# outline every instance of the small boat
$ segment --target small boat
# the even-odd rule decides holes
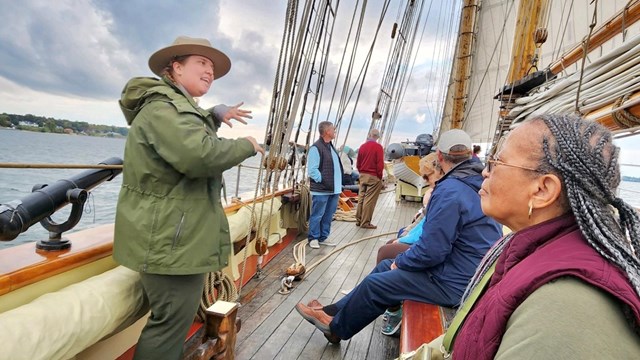
[[[408,141],[390,144],[386,147],[385,156],[390,161],[391,173],[396,184],[396,201],[405,200],[421,202],[425,191],[429,186],[428,182],[420,175],[420,171],[419,162],[422,157],[433,151],[433,137],[429,134],[422,134],[417,137],[415,141]]]

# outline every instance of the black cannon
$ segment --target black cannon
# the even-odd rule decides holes
[[[88,191],[105,181],[109,181],[121,173],[122,168],[115,169],[97,169],[87,170],[67,179],[62,179],[50,184],[38,184],[33,187],[32,193],[19,200],[15,200],[5,204],[0,204],[0,241],[11,241],[35,223],[40,222],[43,227],[49,231],[49,239],[38,241],[36,245],[37,249],[52,250],[62,250],[70,247],[68,240],[63,240],[61,236],[63,232],[72,229],[81,219],[83,208],[88,196]],[[69,217],[64,223],[58,224],[53,221],[50,216],[68,204],[73,204]],[[123,165],[123,160],[114,156],[98,164],[103,165]]]

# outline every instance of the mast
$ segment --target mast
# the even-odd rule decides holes
[[[473,47],[476,34],[475,35],[476,22],[480,4],[480,0],[464,0],[462,11],[459,35],[454,65],[452,90],[450,90],[453,95],[453,104],[450,125],[450,129],[461,129],[467,100],[473,52]]]
[[[535,0],[533,1],[520,1],[517,17],[516,30],[511,54],[512,58],[509,74],[507,79],[507,83],[512,83],[526,76],[531,68],[536,65],[537,59],[536,55],[538,40],[535,34],[543,31],[538,31],[538,24],[542,23],[542,16],[547,13],[549,5],[549,0]]]
[[[503,135],[510,127],[514,119],[508,115],[510,110],[514,107],[515,101],[520,95],[513,92],[515,82],[528,76],[531,69],[537,68],[537,53],[541,45],[546,39],[546,29],[537,26],[542,23],[542,19],[548,12],[550,4],[548,0],[533,0],[531,1],[520,1],[517,16],[516,29],[514,35],[514,39],[511,55],[512,61],[506,83],[511,85],[506,86],[496,97],[501,101],[499,118],[494,135],[492,147],[496,144]],[[537,74],[543,76],[545,74]]]

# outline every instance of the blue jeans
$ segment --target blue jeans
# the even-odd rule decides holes
[[[340,194],[332,194],[328,195],[312,195],[312,205],[311,214],[309,220],[309,226],[308,239],[313,240],[315,239],[321,242],[327,239],[330,233],[330,229],[333,216],[336,210]]]
[[[364,278],[362,282],[349,293],[335,304],[338,310],[330,324],[331,332],[344,340],[349,339],[375,320],[378,316],[382,315],[387,308],[399,305],[405,300],[412,300],[444,306],[457,306],[460,300],[461,294],[456,294],[435,279],[427,271],[417,272],[406,271],[400,269],[390,270],[392,259],[387,259],[380,262],[368,276]]]

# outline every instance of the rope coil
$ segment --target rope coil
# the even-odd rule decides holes
[[[206,309],[219,300],[231,302],[236,302],[239,296],[237,289],[233,280],[226,274],[220,271],[207,273],[205,280],[205,284],[197,314],[197,318],[204,323],[206,316]]]

